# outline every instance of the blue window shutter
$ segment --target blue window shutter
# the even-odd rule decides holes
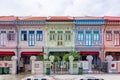
[[[99,31],[93,31],[93,40],[96,41],[100,41],[100,35]]]
[[[34,31],[29,31],[29,38],[28,42],[29,46],[35,46],[35,38]]]
[[[29,34],[34,34],[34,31],[29,31]]]
[[[28,32],[26,31],[21,31],[21,34],[26,34]]]
[[[41,31],[37,31],[36,40],[37,41],[42,41],[43,39],[43,32]]]
[[[86,43],[85,41],[86,45],[87,46],[92,46],[92,36],[91,31],[86,31]]]
[[[80,41],[84,41],[84,35],[83,31],[78,31],[78,40]]]
[[[27,41],[27,31],[21,31],[21,41]]]

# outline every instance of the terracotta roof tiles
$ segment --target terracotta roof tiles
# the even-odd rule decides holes
[[[17,17],[13,16],[0,16],[0,21],[12,21],[17,19]]]
[[[19,17],[19,20],[27,20],[25,21],[30,20],[46,20],[46,17],[39,17],[35,16],[33,17],[29,16],[31,17]]]
[[[73,20],[73,17],[69,16],[51,16],[47,17],[47,20]]]
[[[77,16],[79,17],[74,17],[74,19],[83,19],[81,20],[86,19],[91,19],[89,20],[94,19],[92,20],[97,19],[105,19],[102,17],[90,16]]]
[[[120,16],[104,16],[105,19],[110,20],[120,20]]]

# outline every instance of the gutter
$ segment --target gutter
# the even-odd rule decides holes
[[[15,20],[15,23],[14,21],[15,25],[17,34],[16,37],[17,35],[16,40],[17,40],[16,43],[17,44],[16,47],[17,56],[18,60],[17,58],[17,66],[19,71],[19,66],[20,60],[19,56],[20,58],[19,53],[19,47],[18,49],[19,41],[19,33],[17,24],[17,20]]]

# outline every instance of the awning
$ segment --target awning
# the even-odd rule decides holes
[[[42,55],[42,52],[23,52],[20,54],[25,55]]]
[[[79,54],[83,54],[90,55],[99,55],[99,52],[79,52]]]
[[[15,53],[14,52],[4,51],[5,52],[1,51],[0,50],[0,55],[15,55]]]

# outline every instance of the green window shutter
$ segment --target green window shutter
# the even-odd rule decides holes
[[[66,41],[71,41],[71,35],[72,35],[71,31],[65,31],[65,38]],[[67,40],[66,39],[69,39],[70,36],[70,40]]]
[[[58,40],[58,35],[61,34],[62,36],[62,41],[64,37],[63,36],[63,31],[59,31],[56,33],[58,34],[57,37]]]
[[[63,31],[58,31],[58,33],[63,33]]]
[[[54,31],[50,31],[50,34],[54,34],[56,32]]]
[[[65,33],[69,33],[70,35],[71,31],[65,31]]]
[[[52,39],[53,39],[53,35],[54,35],[54,41],[55,39],[55,31],[50,31],[49,41],[50,40],[51,42],[50,38],[52,34]],[[53,41],[53,40],[52,40],[52,41]]]
[[[55,41],[57,41],[57,33],[53,34],[55,35]]]
[[[63,33],[63,40],[66,41],[66,33]]]

